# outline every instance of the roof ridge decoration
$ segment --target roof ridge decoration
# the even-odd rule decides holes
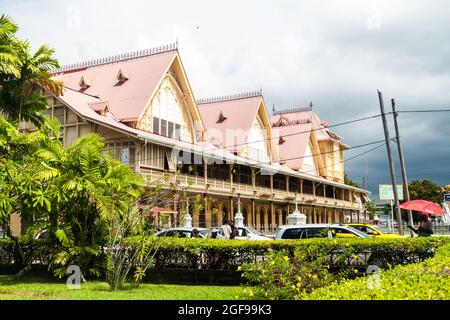
[[[249,98],[258,97],[262,96],[262,90],[261,88],[258,90],[254,91],[244,92],[222,96],[213,97],[197,99],[197,104],[205,104],[222,102]]]
[[[178,42],[170,44],[132,52],[124,53],[107,57],[100,58],[62,66],[60,69],[57,69],[50,71],[55,74],[69,71],[91,67],[108,64],[149,56],[163,53],[178,50]]]
[[[313,106],[309,106],[307,107],[300,107],[283,110],[274,110],[273,108],[273,115],[277,115],[289,113],[300,112],[304,112],[311,111],[313,110]]]

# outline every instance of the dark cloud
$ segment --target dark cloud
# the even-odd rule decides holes
[[[0,1],[3,10],[14,17],[21,26],[21,34],[31,40],[33,44],[49,43],[56,48],[61,61],[67,63],[155,46],[179,40],[181,55],[196,97],[216,95],[263,88],[268,110],[274,103],[278,109],[308,105],[311,100],[318,115],[332,124],[379,113],[377,88],[384,93],[386,109],[390,110],[390,97],[396,97],[398,110],[450,108],[450,20],[450,2],[443,0],[428,2],[418,0],[408,1],[369,0],[317,1],[178,1],[151,3],[147,1],[78,1],[69,4],[61,1],[42,0],[38,1]],[[449,113],[435,114],[401,114],[399,120],[408,173],[411,178],[429,178],[439,184],[450,184],[448,138],[450,134]],[[367,159],[369,178],[369,189],[376,194],[378,183],[390,183],[385,147],[346,163],[346,172],[361,183]],[[384,139],[380,118],[333,129],[351,146]],[[347,157],[351,157],[371,148],[348,150]],[[393,136],[392,120],[389,116],[389,122]],[[400,178],[399,166],[396,162],[397,173]],[[397,154],[393,144],[395,159]]]

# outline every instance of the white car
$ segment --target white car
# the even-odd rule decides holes
[[[336,224],[305,224],[301,225],[286,225],[279,228],[275,237],[276,240],[291,239],[325,238],[370,238],[368,235],[352,227],[344,225]]]
[[[261,233],[257,231],[257,230],[250,227],[242,226],[237,226],[239,227],[235,227],[238,229],[239,235],[235,237],[235,239],[240,240],[274,240],[269,237],[265,236]],[[222,238],[224,237],[222,228],[217,228],[219,231],[218,235]]]
[[[199,237],[202,238],[209,238],[211,237],[211,233],[209,229],[205,228],[195,227],[178,227],[176,228],[172,228],[164,229],[155,233],[155,236],[173,237],[182,238],[193,238],[192,231],[196,228],[199,232]]]

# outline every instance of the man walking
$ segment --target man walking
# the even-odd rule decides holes
[[[228,221],[229,220],[224,220],[224,223],[221,228],[222,228],[224,237],[227,239],[230,239],[230,234],[231,236],[232,231],[231,227]]]

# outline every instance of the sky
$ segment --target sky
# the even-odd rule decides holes
[[[383,93],[386,110],[390,112],[390,99],[395,98],[398,110],[417,110],[450,109],[450,2],[444,0],[424,1],[413,0],[381,1],[354,0],[278,1],[195,1],[146,1],[134,0],[122,1],[0,0],[0,12],[10,15],[20,26],[19,37],[30,40],[33,47],[46,43],[55,48],[57,57],[62,65],[178,42],[179,51],[196,98],[215,96],[262,89],[269,115],[274,104],[277,110],[309,105],[312,100],[315,112],[331,125],[380,113],[377,89]],[[401,113],[398,119],[407,172],[409,180],[427,178],[440,185],[450,184],[449,113]],[[362,185],[362,177],[368,174],[368,188],[377,197],[379,184],[390,184],[386,147],[380,148],[345,163],[345,172],[356,182]],[[384,139],[381,119],[377,118],[334,128],[349,147]],[[392,144],[396,173],[400,184],[401,178],[396,145]],[[372,148],[372,146],[347,151],[345,157],[350,158]],[[388,120],[391,137],[395,134],[390,114]]]

